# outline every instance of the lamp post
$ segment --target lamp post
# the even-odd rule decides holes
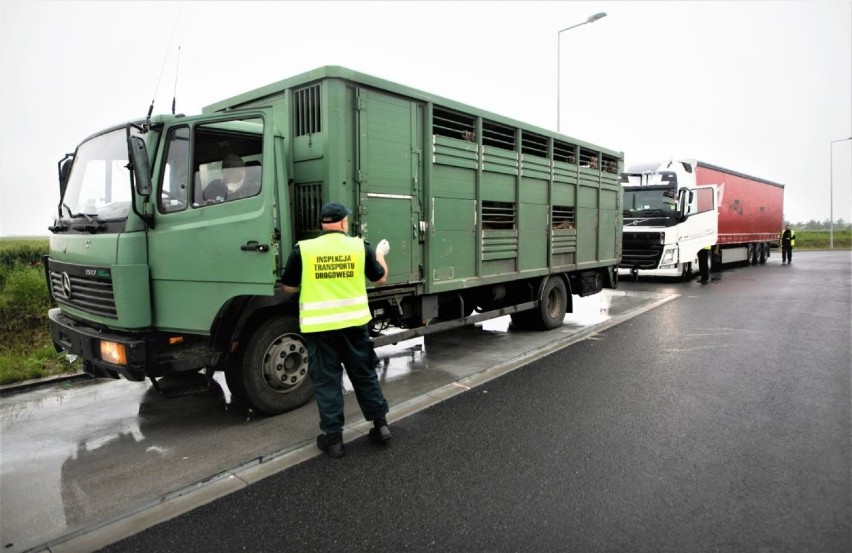
[[[592,23],[606,16],[606,12],[600,12],[590,16],[583,22],[561,29],[557,34],[557,40],[558,44],[557,49],[557,132],[560,132],[560,123],[561,119],[560,114],[561,92],[560,88],[561,80],[561,34],[565,31],[590,23]]]
[[[836,143],[852,140],[852,136],[847,138],[835,140],[830,142],[830,249],[833,249],[833,232],[834,228],[833,205],[833,144]]]

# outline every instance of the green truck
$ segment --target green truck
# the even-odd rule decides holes
[[[586,296],[617,285],[617,266],[621,256],[623,154],[349,69],[328,65],[210,105],[199,116],[160,115],[119,125],[90,136],[58,163],[60,199],[44,269],[56,307],[49,312],[50,333],[57,348],[81,356],[85,371],[97,377],[148,380],[165,395],[190,391],[165,384],[183,379],[204,386],[221,370],[234,399],[261,413],[278,415],[310,400],[306,350],[298,326],[298,300],[277,285],[293,244],[320,234],[319,209],[329,199],[350,207],[352,232],[375,244],[384,237],[391,245],[388,282],[368,289],[372,315],[371,330],[376,346],[509,314],[517,327],[549,329],[559,326],[572,305],[572,294]],[[243,172],[241,193],[232,193],[227,159],[236,160]]]

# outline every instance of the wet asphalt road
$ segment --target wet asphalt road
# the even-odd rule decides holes
[[[682,297],[394,424],[394,442],[383,450],[362,439],[349,443],[343,460],[318,457],[103,549],[110,552],[321,551],[784,551],[852,552],[852,435],[850,391],[852,258],[848,252],[797,252],[793,266],[780,265],[776,255],[763,267],[742,267],[715,274],[711,284],[664,282],[622,283],[624,290],[674,290]]]

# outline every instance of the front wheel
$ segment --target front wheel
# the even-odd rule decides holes
[[[226,380],[234,396],[246,402],[248,406],[268,415],[277,415],[297,408],[306,403],[314,394],[308,373],[308,357],[307,348],[303,338],[297,332],[297,324],[294,319],[285,317],[274,317],[261,324],[250,338],[240,361],[227,369]]]

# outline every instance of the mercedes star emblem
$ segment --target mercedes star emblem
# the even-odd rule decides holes
[[[70,299],[72,290],[71,289],[71,281],[69,276],[66,272],[62,272],[62,289],[64,294],[66,298]]]

